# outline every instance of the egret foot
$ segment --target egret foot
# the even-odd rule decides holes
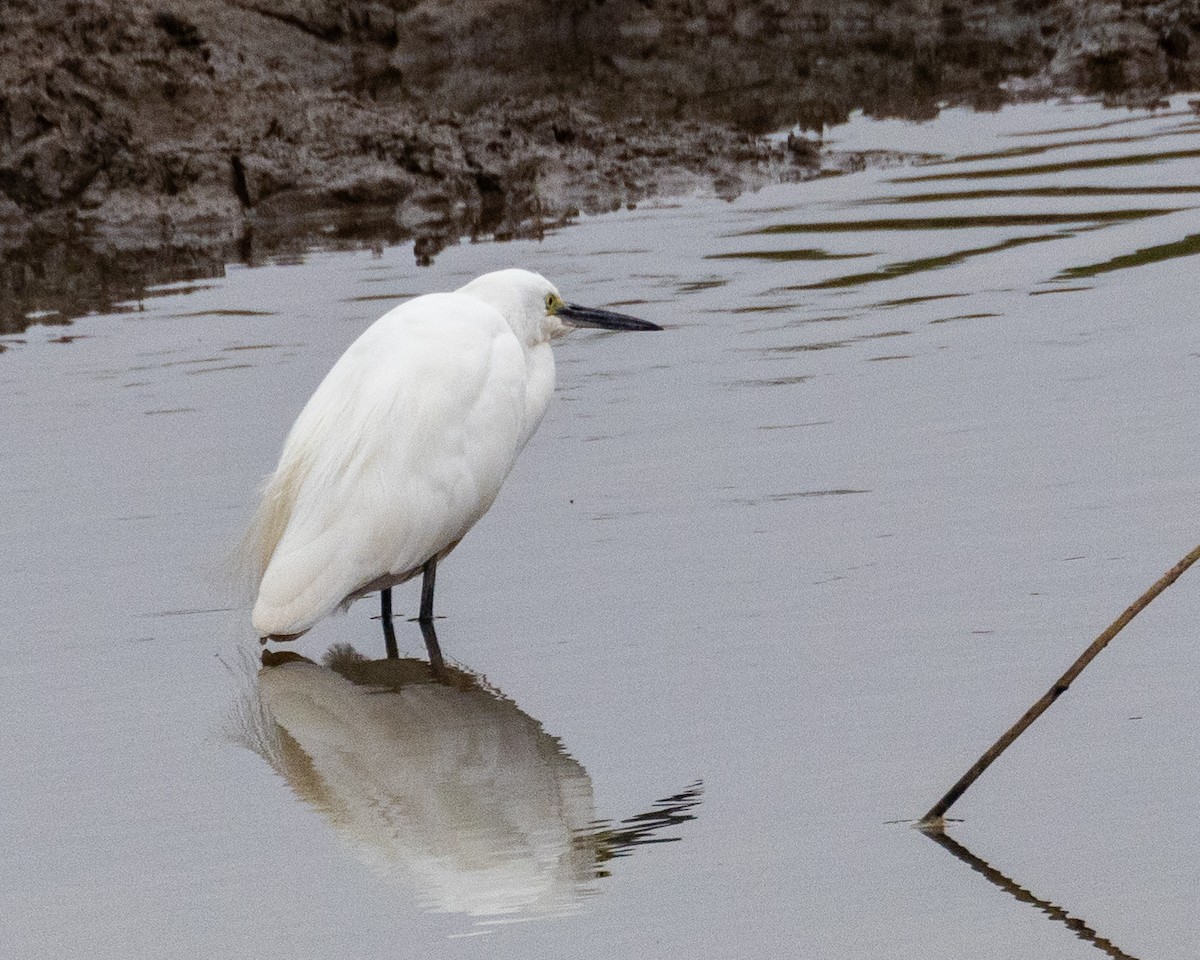
[[[444,660],[432,621],[419,621],[420,628],[426,645],[432,672],[435,678],[441,679],[444,675],[445,667]]]
[[[381,610],[380,617],[384,633],[386,657],[390,659],[399,659],[394,629],[391,600],[391,587],[380,590]]]
[[[417,622],[423,626],[432,626],[434,617],[433,612],[433,601],[436,573],[436,556],[428,560],[422,567],[423,572],[420,610]],[[434,641],[436,646],[436,636]]]

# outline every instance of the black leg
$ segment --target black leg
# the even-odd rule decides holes
[[[437,560],[434,556],[428,560],[422,568],[423,574],[420,610],[418,622],[423,625],[427,624],[432,625],[433,621],[433,601]]]
[[[387,588],[380,591],[381,609],[381,619],[384,633],[386,656],[390,659],[398,659],[398,653],[393,622],[391,598],[391,588]]]
[[[433,622],[421,621],[419,623],[426,645],[430,663],[434,677],[441,679],[444,673],[444,661]]]

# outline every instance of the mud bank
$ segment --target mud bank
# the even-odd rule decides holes
[[[873,114],[929,117],[946,101],[992,107],[1014,86],[1027,96],[1075,89],[1143,103],[1200,79],[1200,0],[1169,3],[849,2],[567,0],[196,0],[187,4],[142,0],[8,0],[0,28],[0,286],[5,329],[16,329],[29,311],[79,311],[151,282],[312,242],[417,242],[419,260],[461,236],[527,236],[581,212],[604,211],[654,195],[708,191],[730,196],[763,183],[816,175],[820,158],[810,143],[770,144],[759,135],[794,123],[816,131],[860,107]]]

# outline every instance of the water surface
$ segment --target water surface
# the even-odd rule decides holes
[[[830,133],[838,147],[907,151],[940,159],[765,190],[732,202],[700,197],[589,219],[535,242],[460,245],[417,269],[411,249],[308,254],[170,287],[120,310],[1,338],[4,656],[0,808],[9,832],[0,874],[0,934],[13,956],[330,958],[375,956],[957,958],[1190,957],[1200,939],[1196,644],[1200,591],[1189,574],[1145,612],[955,808],[951,832],[968,856],[940,847],[909,826],[1125,605],[1194,544],[1198,454],[1200,142],[1180,97],[1166,113],[1109,113],[1093,103],[1018,106],[983,115],[953,110],[926,124],[855,121]],[[569,299],[636,312],[669,328],[656,336],[577,334],[559,348],[559,395],[493,509],[440,570],[438,634],[452,674],[434,682],[416,625],[399,623],[402,660],[387,661],[370,601],[324,623],[262,667],[245,611],[227,588],[224,562],[295,413],[348,342],[390,304],[515,262],[551,276]],[[415,612],[416,592],[398,593],[400,611]]]

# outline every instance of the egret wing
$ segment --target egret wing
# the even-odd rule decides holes
[[[298,634],[369,584],[385,579],[403,580],[458,541],[492,504],[518,453],[524,425],[525,362],[522,349],[500,314],[473,298],[457,294],[435,294],[409,302],[376,321],[340,358],[307,404],[286,441],[281,460],[263,499],[269,527],[279,535],[266,560],[253,620],[263,634]]]

